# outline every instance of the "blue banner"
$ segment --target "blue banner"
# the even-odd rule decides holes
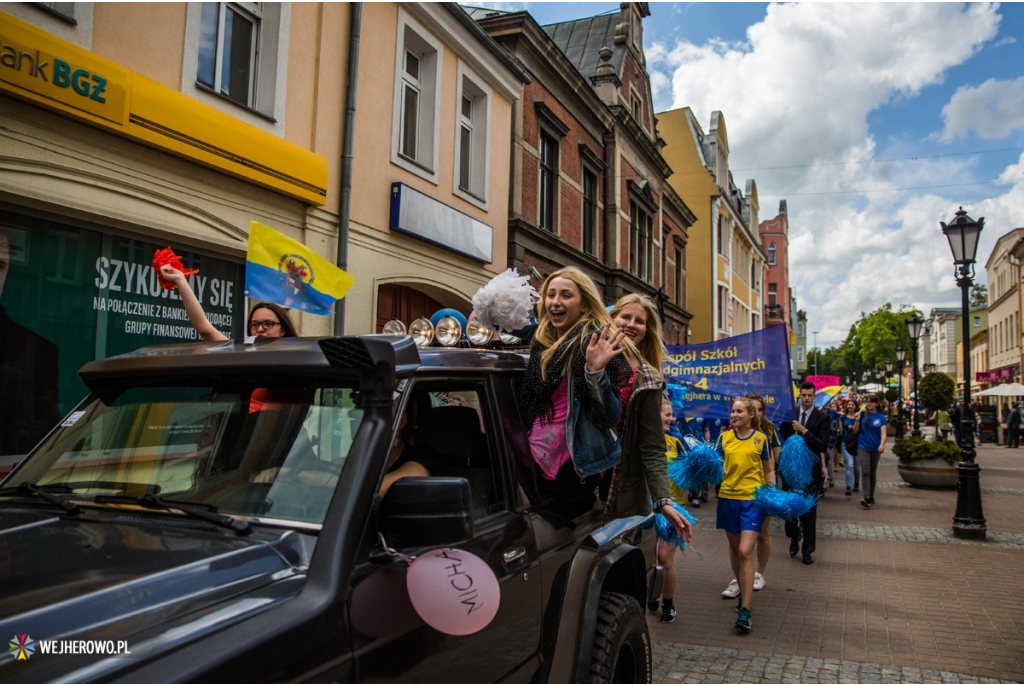
[[[794,406],[790,368],[789,335],[787,327],[782,325],[701,345],[667,346],[668,358],[663,368],[676,417],[701,417],[707,419],[729,419],[733,399],[755,392],[765,398],[766,416],[777,425],[794,420]]]

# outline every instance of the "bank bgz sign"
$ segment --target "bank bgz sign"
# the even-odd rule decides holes
[[[92,115],[123,126],[127,123],[127,94],[130,81],[130,72],[116,64],[100,58],[71,52],[42,33],[27,30],[4,14],[0,30],[0,82],[14,94],[79,114]]]

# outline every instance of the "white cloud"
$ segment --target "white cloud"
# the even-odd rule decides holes
[[[753,176],[761,193],[761,219],[773,217],[779,199],[786,197],[790,216],[790,277],[800,308],[808,311],[811,329],[819,330],[819,346],[841,343],[861,311],[869,311],[887,302],[913,304],[925,310],[957,300],[951,258],[937,222],[950,219],[957,206],[950,191],[883,191],[948,184],[951,177],[970,179],[976,160],[969,157],[937,158],[908,163],[875,161],[876,143],[869,129],[868,114],[900,98],[912,98],[924,87],[942,82],[948,70],[966,61],[997,34],[1000,18],[994,5],[924,4],[796,3],[769,6],[764,20],[748,28],[745,43],[729,43],[714,39],[700,46],[683,41],[663,52],[653,68],[671,74],[674,107],[690,106],[706,130],[714,109],[724,113],[729,136],[730,162],[738,186]],[[1024,216],[1024,183],[1020,172],[1005,177],[1014,187],[991,186],[1000,195],[968,209],[974,217],[988,214],[982,252]],[[868,189],[881,192],[833,194]]]
[[[958,89],[941,111],[946,124],[941,139],[948,140],[965,136],[973,130],[981,139],[998,139],[1009,135],[1013,130],[1024,126],[1024,76],[1012,81],[1005,81],[991,78],[979,86],[965,86]]]

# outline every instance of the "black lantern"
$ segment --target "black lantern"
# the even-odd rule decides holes
[[[912,340],[916,341],[920,336],[924,321],[915,314],[912,317],[906,320],[906,324],[909,336]]]
[[[896,349],[897,360],[902,364],[905,360],[906,352],[906,348],[900,344]]]
[[[957,466],[958,484],[956,511],[953,518],[953,532],[956,537],[972,539],[984,539],[986,535],[986,523],[983,513],[980,486],[980,469],[975,461],[976,454],[974,446],[975,420],[970,398],[971,382],[970,355],[966,352],[963,356],[964,382],[964,404],[961,413],[960,445],[961,461]],[[949,225],[940,222],[953,254],[956,282],[961,291],[962,338],[966,347],[970,338],[969,313],[969,291],[973,283],[974,267],[980,234],[984,227],[984,217],[974,222],[961,207]]]
[[[948,224],[940,222],[944,234],[947,238],[954,258],[954,265],[959,266],[967,266],[975,263],[980,234],[984,226],[984,217],[977,221],[970,218],[961,206],[954,219]]]
[[[894,366],[893,362],[891,360],[887,360],[885,363],[886,370],[887,374],[891,374],[893,370]]]

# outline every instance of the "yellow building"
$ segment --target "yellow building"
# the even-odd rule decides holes
[[[85,363],[150,345],[197,338],[174,291],[162,290],[152,266],[154,250],[170,246],[199,272],[192,285],[213,324],[230,337],[241,337],[246,323],[244,264],[250,221],[261,221],[343,265],[358,280],[342,304],[346,333],[375,332],[380,316],[429,313],[440,304],[468,311],[471,295],[506,264],[511,111],[529,77],[457,5],[407,3],[0,3],[0,205],[0,328],[17,332],[19,352],[38,347],[53,378],[46,411],[64,414],[86,394],[75,372]],[[292,312],[302,335],[330,335],[336,319]],[[354,130],[347,131],[348,83],[356,79]],[[24,388],[44,381],[26,378]]]
[[[712,112],[710,130],[706,134],[688,107],[657,114],[659,130],[665,142],[663,156],[673,170],[669,183],[698,219],[689,231],[687,274],[688,278],[689,308],[693,314],[691,343],[703,343],[762,329],[764,325],[764,278],[766,259],[758,233],[758,196],[755,181],[748,180],[742,192],[734,183],[729,168],[729,145],[725,121],[722,112]]]

